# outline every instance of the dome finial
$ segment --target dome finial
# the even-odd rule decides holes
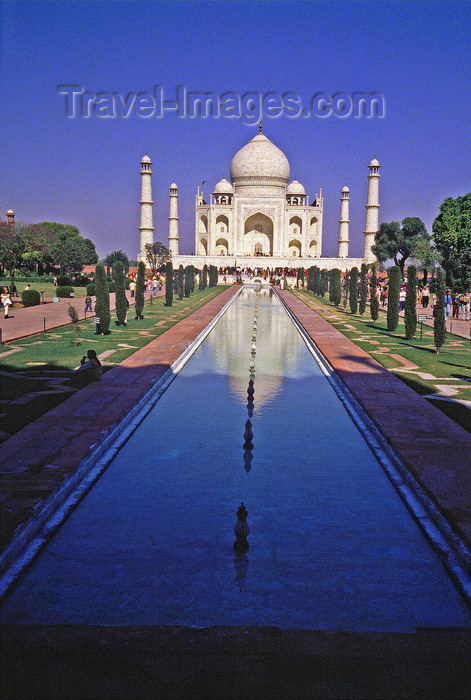
[[[262,120],[260,117],[259,126],[259,133],[262,134]]]

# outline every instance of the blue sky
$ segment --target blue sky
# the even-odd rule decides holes
[[[238,118],[182,118],[169,111],[162,117],[141,118],[133,110],[128,118],[66,117],[65,95],[59,95],[58,86],[78,85],[90,93],[151,93],[156,85],[162,86],[166,100],[174,100],[179,84],[194,92],[298,94],[306,108],[316,93],[379,93],[385,100],[385,117],[263,117],[263,131],[289,158],[292,177],[297,176],[312,197],[322,186],[324,195],[324,254],[336,255],[340,190],[346,182],[350,189],[350,255],[362,255],[368,164],[375,154],[381,164],[380,221],[400,220],[407,216],[420,216],[429,229],[443,199],[471,190],[471,156],[469,80],[471,73],[471,3],[462,2],[225,2],[4,2],[1,6],[1,84],[0,125],[1,145],[0,202],[2,220],[10,206],[18,219],[30,222],[49,220],[72,223],[94,241],[101,256],[119,248],[135,259],[139,241],[140,160],[146,149],[152,159],[155,239],[168,242],[168,187],[174,178],[179,187],[180,252],[194,252],[194,197],[197,185],[206,180],[205,195],[228,170],[233,156],[259,129]]]

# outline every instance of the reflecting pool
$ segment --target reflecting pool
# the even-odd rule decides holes
[[[470,626],[470,613],[315,361],[281,304],[270,290],[243,290],[89,493],[44,550],[6,601],[2,618],[4,622],[57,624],[274,625],[284,628],[411,631],[420,626]],[[236,513],[242,501],[247,509],[250,529],[248,553],[234,553]],[[247,419],[251,422],[253,449],[243,449]],[[249,377],[254,378],[254,406],[246,403]]]

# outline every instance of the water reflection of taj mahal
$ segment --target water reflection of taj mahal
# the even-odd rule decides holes
[[[230,182],[223,177],[215,186],[207,202],[199,186],[197,190],[195,205],[195,255],[180,255],[178,225],[178,186],[173,182],[170,187],[170,203],[168,245],[174,264],[202,266],[206,263],[218,266],[267,267],[308,267],[312,265],[330,269],[337,267],[344,269],[374,261],[375,257],[371,250],[378,225],[379,162],[374,158],[369,165],[363,258],[349,258],[349,187],[341,188],[337,258],[322,257],[324,199],[320,188],[313,199],[295,177],[290,183],[290,165],[284,153],[263,134],[260,124],[259,133],[235,154],[230,165]],[[146,153],[141,162],[141,215],[139,260],[145,260],[144,248],[146,243],[152,243],[154,230],[152,217],[151,160]]]

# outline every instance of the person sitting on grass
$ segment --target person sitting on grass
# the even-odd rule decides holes
[[[95,350],[91,349],[87,351],[87,356],[83,356],[80,367],[75,370],[72,380],[73,385],[79,388],[85,386],[91,382],[101,380],[102,376],[102,366],[96,354]]]

